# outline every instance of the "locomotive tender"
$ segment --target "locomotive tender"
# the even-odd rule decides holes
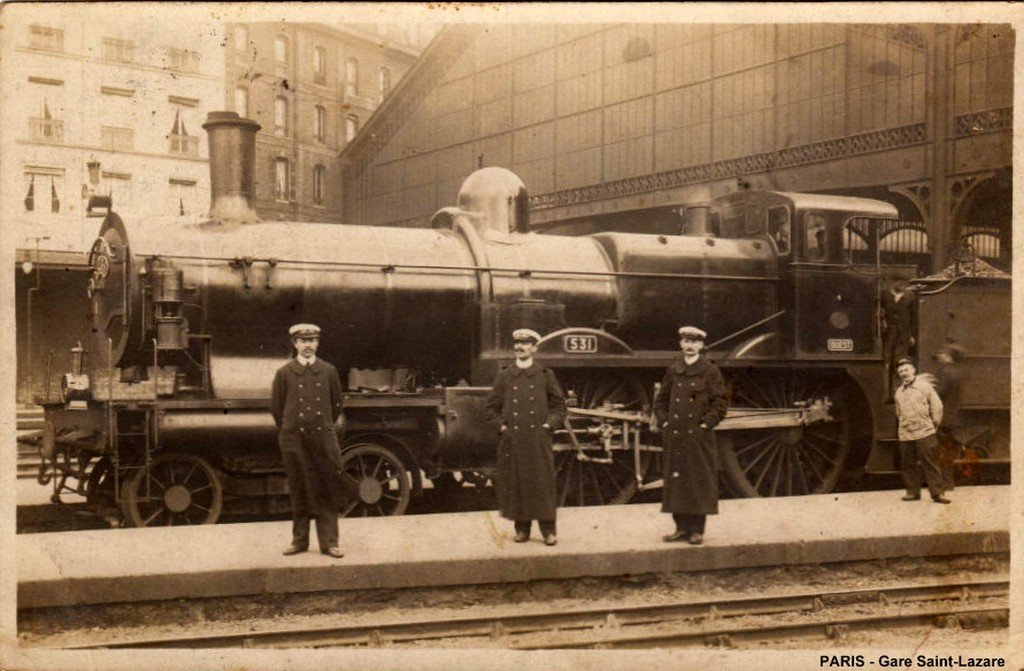
[[[204,125],[210,141],[212,205],[207,219],[157,218],[127,222],[109,211],[90,254],[93,329],[72,352],[71,370],[45,399],[44,466],[53,469],[55,498],[67,488],[83,494],[101,513],[133,526],[211,523],[227,512],[279,512],[287,509],[286,486],[268,406],[272,375],[289,353],[287,325],[310,320],[323,326],[321,354],[348,374],[342,458],[361,488],[347,515],[401,514],[428,476],[438,488],[485,483],[494,466],[497,431],[486,422],[482,406],[497,368],[513,358],[510,335],[514,327],[530,327],[544,334],[536,359],[555,370],[575,410],[555,441],[559,494],[563,505],[626,502],[637,490],[657,485],[657,438],[644,420],[655,383],[678,352],[675,334],[679,323],[699,323],[708,333],[708,349],[729,380],[733,409],[719,431],[726,481],[736,493],[749,496],[827,493],[848,469],[894,470],[895,434],[880,313],[881,295],[895,277],[913,277],[926,254],[894,253],[884,237],[901,228],[893,205],[868,199],[776,192],[739,191],[686,211],[675,230],[659,234],[605,232],[580,236],[541,235],[528,228],[527,190],[514,173],[485,167],[466,178],[455,206],[441,209],[425,230],[256,220],[252,207],[256,123],[229,112],[214,112]],[[1009,352],[1009,279],[966,276],[921,283],[916,313],[920,351],[957,341],[970,352],[964,407],[973,435],[971,459],[1008,460]],[[974,328],[982,314],[988,323],[987,338]]]

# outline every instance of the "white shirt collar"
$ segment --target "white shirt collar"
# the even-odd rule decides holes
[[[297,360],[301,365],[306,366],[312,365],[316,360],[316,356],[308,357],[310,358],[305,358],[301,355],[297,355]]]
[[[697,354],[692,357],[692,358],[685,355],[683,357],[684,361],[688,366],[694,364],[700,359],[701,355]]]
[[[515,361],[517,368],[522,369],[526,369],[533,365],[533,360],[531,356],[531,358],[524,360],[516,358]]]

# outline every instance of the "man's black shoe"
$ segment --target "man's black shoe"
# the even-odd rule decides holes
[[[701,545],[703,542],[703,535],[699,532],[694,532],[689,536],[688,542],[693,545]]]
[[[523,543],[529,541],[529,534],[524,532],[516,532],[515,536],[513,540],[517,543]]]
[[[904,501],[916,501],[921,499],[921,495],[915,495],[907,494],[909,495],[904,495],[901,500]]]
[[[293,544],[287,547],[282,553],[285,556],[289,556],[297,554],[307,552],[308,548]]]
[[[952,500],[950,500],[945,497],[941,495],[932,498],[933,502],[944,504],[950,504]]]
[[[338,559],[345,557],[343,553],[338,547],[330,547],[325,550],[322,550],[322,554]]]
[[[680,530],[676,530],[674,533],[663,536],[663,540],[666,542],[677,542],[681,541],[688,540],[690,535],[688,531]]]

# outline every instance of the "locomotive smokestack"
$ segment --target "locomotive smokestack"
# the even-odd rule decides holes
[[[250,119],[240,118],[235,112],[210,112],[203,127],[208,134],[211,182],[211,201],[210,216],[213,220],[223,223],[250,223],[257,221],[254,206],[255,137],[260,125]]]

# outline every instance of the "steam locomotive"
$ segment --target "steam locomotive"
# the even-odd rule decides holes
[[[928,252],[895,250],[890,243],[902,226],[892,205],[862,198],[744,190],[680,210],[661,231],[554,235],[530,231],[526,187],[512,172],[491,166],[466,178],[455,206],[437,211],[426,229],[258,221],[252,207],[256,123],[228,112],[214,112],[204,125],[210,142],[212,203],[209,218],[124,220],[109,211],[89,256],[93,330],[74,351],[57,393],[37,400],[46,409],[42,451],[55,491],[76,490],[106,517],[133,526],[212,523],[228,512],[283,512],[287,507],[286,486],[268,406],[272,375],[290,353],[287,325],[310,320],[324,328],[320,353],[347,374],[342,433],[345,467],[361,486],[346,515],[401,515],[428,478],[439,489],[485,483],[494,469],[496,436],[482,409],[495,372],[513,358],[510,334],[518,326],[545,333],[535,358],[556,372],[569,397],[571,414],[555,441],[559,499],[564,506],[621,503],[658,484],[658,440],[647,420],[655,382],[677,354],[676,327],[696,323],[708,332],[708,352],[728,376],[733,406],[719,430],[726,483],[741,496],[771,496],[829,492],[849,470],[895,470],[895,421],[888,395],[891,362],[884,346],[882,296],[897,278],[914,279]],[[963,411],[970,436],[962,456],[980,463],[1008,461],[1010,278],[966,273],[918,280],[913,319],[916,350],[923,355],[954,341],[968,352]]]

